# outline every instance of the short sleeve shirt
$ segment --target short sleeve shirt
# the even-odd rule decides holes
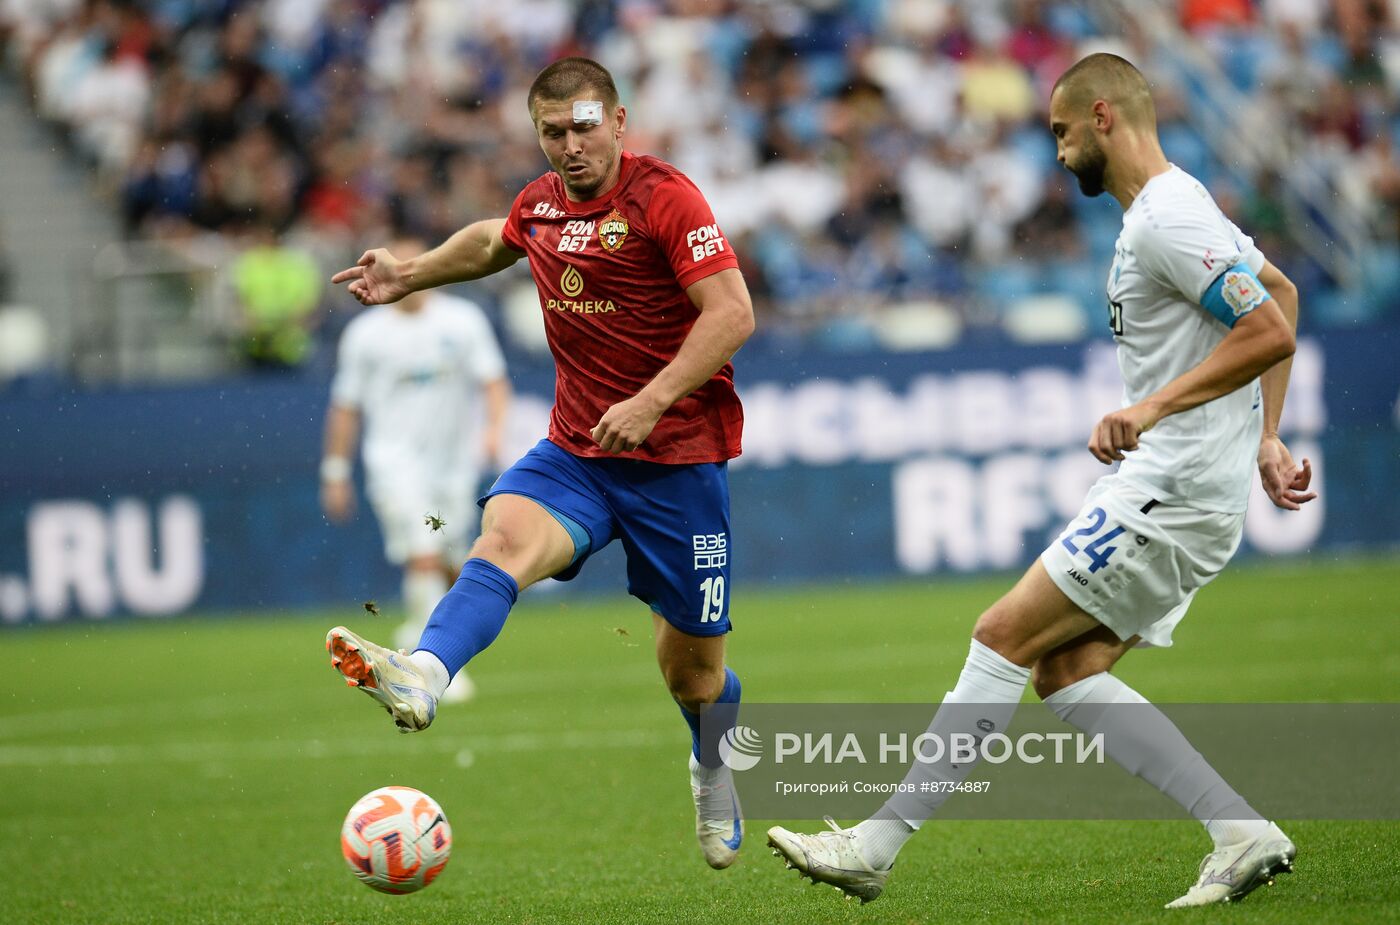
[[[634,396],[674,359],[700,312],[684,290],[698,281],[739,263],[699,189],[674,167],[656,158],[623,153],[619,182],[606,194],[589,202],[570,202],[559,177],[551,171],[529,184],[514,201],[502,234],[506,244],[527,254],[543,311],[548,342],[556,364],[556,392],[548,438],[569,452],[584,457],[607,456],[589,434],[609,407]],[[643,445],[621,457],[676,464],[720,462],[741,452],[742,409],[734,389],[732,365],[726,364],[705,384],[667,409]]]

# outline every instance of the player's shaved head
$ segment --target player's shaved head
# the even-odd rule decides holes
[[[622,161],[622,139],[626,126],[626,109],[620,105],[615,83],[607,70],[591,58],[569,57],[558,60],[541,71],[532,84],[527,98],[529,110],[541,148],[573,201],[584,201],[601,194],[619,180]]]
[[[615,109],[620,101],[612,76],[605,67],[590,59],[581,57],[567,57],[554,62],[540,72],[531,85],[526,102],[533,117],[538,99],[557,101],[574,99],[588,92],[593,92],[609,111]]]
[[[1084,58],[1064,72],[1055,84],[1052,95],[1059,94],[1063,105],[1072,113],[1080,113],[1089,109],[1098,100],[1105,100],[1119,117],[1138,127],[1155,127],[1155,109],[1148,84],[1143,74],[1131,63],[1120,56],[1108,53],[1095,53]]]

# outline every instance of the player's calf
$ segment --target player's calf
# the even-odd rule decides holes
[[[658,663],[668,688],[690,730],[693,742],[689,758],[692,795],[696,810],[696,834],[706,862],[715,869],[727,868],[734,861],[743,838],[742,814],[730,771],[721,759],[719,741],[736,720],[742,689],[738,676],[724,665],[723,636],[695,637],[680,631],[658,616],[655,623]],[[713,721],[702,737],[701,711],[712,704],[724,710],[718,723]]]
[[[1111,671],[1121,657],[1138,642],[1140,637],[1133,636],[1121,641],[1109,628],[1101,626],[1041,656],[1032,667],[1031,684],[1038,697],[1043,700],[1087,678]]]

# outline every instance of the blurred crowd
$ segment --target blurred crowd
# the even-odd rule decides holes
[[[1068,332],[1099,333],[1104,273],[1122,215],[1113,202],[1084,200],[1058,165],[1043,114],[1054,78],[1087,50],[1115,50],[1140,64],[1155,79],[1162,138],[1169,157],[1208,183],[1223,206],[1306,291],[1335,295],[1320,318],[1353,321],[1395,309],[1391,299],[1342,292],[1333,273],[1301,250],[1273,171],[1247,175],[1216,157],[1190,116],[1196,90],[1155,68],[1152,42],[1130,23],[1106,40],[1101,4],[1005,0],[210,0],[0,0],[8,58],[43,118],[61,126],[110,191],[130,235],[185,248],[226,248],[250,322],[249,353],[270,363],[297,362],[354,307],[323,279],[398,227],[440,240],[470,220],[502,214],[521,186],[545,169],[525,107],[525,90],[540,67],[562,54],[588,54],[612,69],[629,112],[628,148],[670,159],[698,183],[741,256],[766,329],[858,346],[881,337],[966,337],[1004,330],[1018,301],[1070,313]],[[1173,13],[1251,102],[1298,128],[1278,136],[1296,158],[1320,166],[1366,225],[1378,273],[1400,275],[1400,164],[1400,44],[1395,13],[1384,0],[1179,0]],[[503,302],[518,277],[480,290],[486,301]],[[309,338],[277,345],[276,330],[301,326]]]

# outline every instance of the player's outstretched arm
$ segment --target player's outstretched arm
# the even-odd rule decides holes
[[[591,433],[593,437],[605,451],[613,453],[633,450],[645,440],[662,414],[678,400],[699,388],[727,363],[753,332],[755,324],[751,299],[739,269],[727,268],[697,281],[685,289],[700,313],[674,359],[634,397],[609,407]]]
[[[474,223],[458,231],[438,247],[412,258],[400,260],[382,248],[365,251],[355,266],[336,273],[331,281],[336,284],[349,282],[348,292],[365,305],[393,303],[411,292],[453,283],[477,279],[500,271],[514,264],[524,255],[508,246],[501,235],[506,219],[491,219]]]
[[[1124,452],[1137,449],[1139,436],[1166,416],[1188,410],[1237,390],[1291,356],[1295,348],[1294,331],[1276,300],[1270,298],[1239,319],[1227,335],[1202,362],[1139,403],[1106,415],[1095,428],[1088,445],[1090,452],[1105,465],[1124,459]]]
[[[1307,491],[1311,481],[1311,468],[1308,460],[1304,459],[1301,466],[1296,465],[1278,432],[1292,365],[1291,356],[1277,363],[1261,375],[1263,426],[1258,461],[1262,485],[1271,501],[1280,508],[1297,511],[1302,504],[1316,497],[1315,493]],[[1258,275],[1260,281],[1277,302],[1291,330],[1296,331],[1299,308],[1298,288],[1277,268],[1267,261]]]

